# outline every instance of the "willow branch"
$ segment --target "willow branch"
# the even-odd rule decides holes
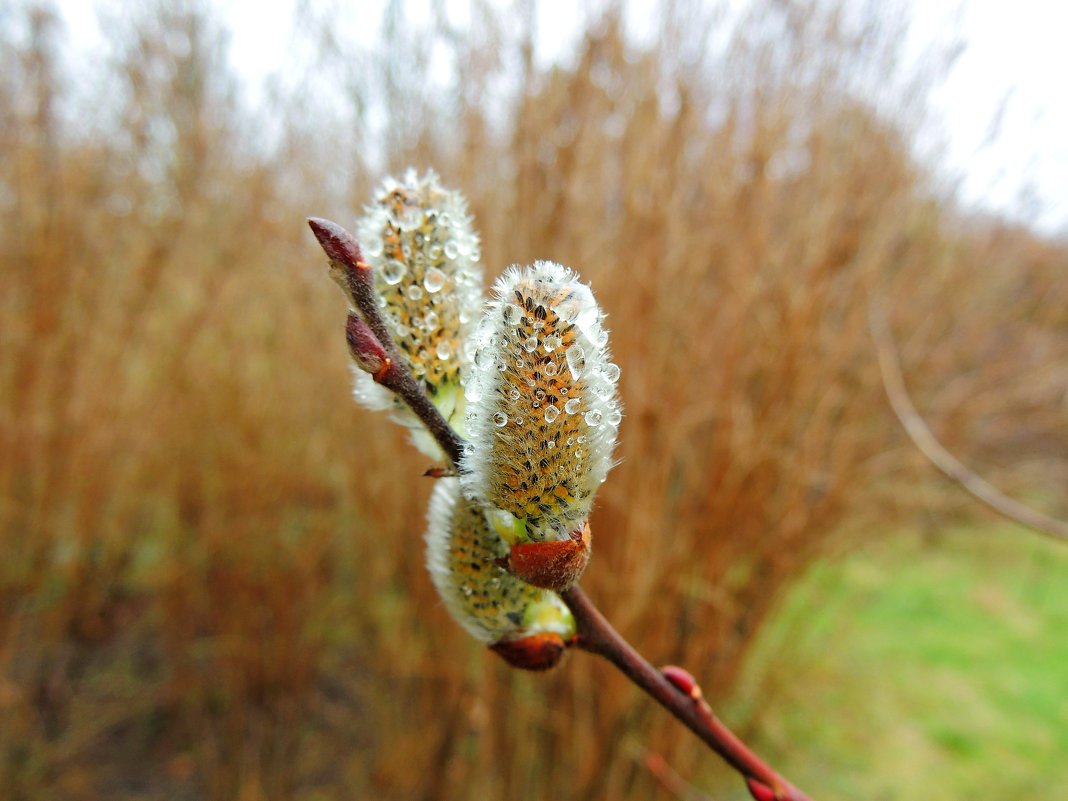
[[[372,268],[364,259],[359,244],[352,235],[336,223],[321,218],[309,217],[307,222],[330,261],[332,276],[345,292],[372,336],[369,341],[372,348],[377,343],[384,351],[385,359],[375,370],[363,363],[359,365],[370,372],[376,382],[391,390],[407,404],[435,439],[453,465],[458,465],[464,443],[429,399],[423,387],[414,376],[396,345],[378,306],[374,285]],[[353,328],[357,323],[350,318],[348,334],[350,348],[354,348],[354,355],[359,359]],[[368,347],[366,337],[363,346]]]
[[[577,585],[560,594],[576,620],[577,633],[573,645],[604,658],[672,714],[745,778],[749,791],[757,801],[810,801],[804,795],[761,760],[714,715],[691,676],[677,668],[658,670],[642,657],[613,627]],[[374,376],[374,380],[396,393],[428,429],[457,470],[465,443],[431,403],[396,346],[383,319],[374,294],[372,267],[365,261],[354,237],[335,223],[319,218],[308,218],[309,225],[330,260],[333,276],[348,294],[360,318],[350,316],[347,334],[356,363]]]
[[[869,325],[876,348],[882,381],[891,407],[913,443],[936,468],[974,497],[1000,515],[1023,526],[1063,542],[1068,541],[1068,524],[1031,508],[1009,497],[983,479],[955,457],[939,442],[913,404],[907,391],[897,350],[884,311],[873,300],[869,308]]]
[[[756,798],[761,789],[771,790],[764,798],[796,801],[806,801],[808,797],[791,785],[757,756],[717,718],[703,697],[699,688],[688,674],[676,683],[668,679],[668,673],[655,668],[620,635],[580,588],[576,585],[560,594],[575,618],[578,632],[576,646],[607,660],[685,725],[742,776],[751,781],[750,788]],[[752,779],[764,787],[755,790]]]

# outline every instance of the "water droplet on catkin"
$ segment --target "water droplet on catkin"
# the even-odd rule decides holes
[[[492,418],[494,425],[499,428],[505,426],[508,421],[508,417],[506,413],[500,412],[495,412]]]
[[[401,262],[394,260],[389,260],[382,266],[381,273],[382,277],[386,284],[391,285],[395,285],[399,283],[405,275],[406,269],[405,265]]]
[[[427,292],[432,293],[437,293],[444,287],[446,280],[445,274],[439,269],[435,267],[431,267],[426,271],[423,283]]]
[[[581,377],[586,365],[585,356],[585,352],[581,346],[574,345],[566,351],[566,358],[568,366],[574,378],[577,379]]]
[[[554,405],[549,405],[544,411],[544,418],[546,423],[552,423],[560,416],[560,409]]]

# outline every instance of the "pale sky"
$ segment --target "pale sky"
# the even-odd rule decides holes
[[[961,196],[967,203],[1029,221],[1042,231],[1068,237],[1068,87],[1068,46],[1064,45],[1068,22],[1068,3],[1051,0],[906,0],[914,16],[909,50],[933,41],[961,40],[965,47],[943,85],[930,96],[930,106],[940,126],[947,151],[938,159],[947,178],[960,177]],[[215,0],[231,30],[231,58],[239,73],[253,86],[284,63],[296,0]],[[574,0],[541,0],[537,27],[555,40],[542,36],[542,61],[567,55],[578,38]],[[101,35],[96,24],[93,0],[58,0],[76,47],[91,48]],[[355,34],[375,31],[386,0],[365,0],[346,4],[341,24]],[[470,5],[464,0],[446,0],[449,10],[465,18]],[[408,0],[410,14],[428,6],[431,0]],[[648,7],[648,0],[634,0],[637,8]]]

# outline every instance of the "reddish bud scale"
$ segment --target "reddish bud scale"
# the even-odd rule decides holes
[[[322,218],[308,217],[307,222],[328,257],[339,264],[349,273],[359,273],[361,266],[366,269],[367,265],[364,261],[358,243],[345,229],[333,222]]]
[[[562,591],[576,582],[587,565],[591,550],[591,531],[587,522],[580,531],[573,532],[568,539],[555,541],[519,543],[511,547],[507,562],[507,568],[511,574],[535,586],[557,591]]]
[[[778,795],[769,787],[763,783],[751,777],[746,779],[747,788],[755,801],[778,801]]]
[[[372,375],[376,381],[380,381],[381,377],[390,369],[391,362],[385,349],[365,322],[355,313],[350,312],[347,317],[346,330],[346,337],[351,355],[358,368]]]
[[[680,667],[672,665],[661,667],[661,672],[668,681],[687,696],[694,700],[699,700],[702,696],[701,690],[696,680],[691,673]]]
[[[513,667],[533,671],[543,671],[554,667],[561,659],[566,648],[563,638],[553,632],[532,635],[518,639],[502,641],[488,646]]]

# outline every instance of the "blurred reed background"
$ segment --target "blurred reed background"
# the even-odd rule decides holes
[[[595,556],[583,584],[617,626],[655,662],[688,665],[714,700],[730,697],[761,627],[815,560],[917,526],[931,532],[975,518],[975,505],[939,479],[905,439],[885,402],[866,322],[869,296],[887,305],[915,401],[949,449],[1005,489],[1062,516],[1068,513],[1068,248],[1001,220],[964,215],[909,150],[923,104],[890,102],[873,87],[924,86],[939,74],[902,75],[899,32],[887,17],[828,4],[758,0],[729,28],[699,4],[666,3],[654,45],[631,44],[614,9],[592,13],[573,63],[539,67],[532,13],[476,3],[471,32],[458,32],[440,11],[427,26],[406,25],[403,3],[390,3],[381,28],[357,42],[340,39],[327,11],[305,3],[291,68],[272,85],[264,108],[251,111],[226,60],[226,31],[207,3],[148,2],[111,20],[94,90],[77,97],[62,55],[66,34],[50,4],[18,3],[0,13],[0,550],[0,785],[9,799],[674,798],[632,757],[637,742],[728,799],[739,791],[689,735],[604,666],[578,654],[548,677],[512,673],[449,622],[423,571],[424,461],[386,420],[351,403],[343,302],[302,219],[315,213],[350,226],[384,171],[432,167],[470,199],[490,277],[511,263],[547,257],[580,269],[608,313],[625,406],[619,458],[594,512]],[[456,74],[436,74],[432,51],[456,58]]]

